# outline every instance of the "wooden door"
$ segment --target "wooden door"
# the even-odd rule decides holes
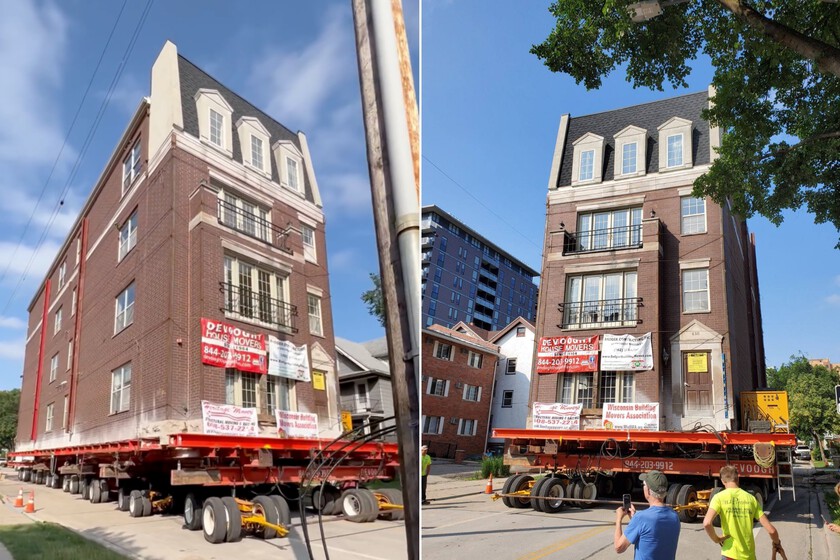
[[[685,396],[686,410],[695,410],[708,409],[712,407],[712,386],[710,356],[710,352],[684,352],[682,358],[685,383]]]

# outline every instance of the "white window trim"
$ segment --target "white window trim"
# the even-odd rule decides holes
[[[136,302],[136,289],[135,282],[133,281],[115,298],[115,309],[114,332],[115,335],[124,330],[133,324],[134,314],[134,306]],[[134,298],[130,303],[127,299],[129,291],[134,286]],[[125,296],[126,298],[122,314],[120,312],[121,299]],[[120,324],[120,316],[122,315],[123,319],[122,324]]]
[[[68,352],[66,370],[70,370],[72,366],[72,360],[74,348],[74,342],[72,339],[68,341]]]
[[[287,140],[279,140],[272,145],[272,150],[274,157],[278,172],[278,176],[281,186],[285,187],[288,191],[294,193],[298,196],[305,197],[304,172],[304,166],[303,168],[304,157],[303,153],[291,142]],[[297,162],[298,189],[292,188],[288,177],[287,159],[291,159]]]
[[[453,344],[439,341],[435,341],[433,347],[433,357],[440,360],[449,361],[454,361],[455,348]],[[450,353],[448,359],[438,357],[438,349],[440,345],[448,345],[450,348]]]
[[[682,210],[682,204],[684,199],[696,199],[696,197],[690,196],[680,196],[680,234],[683,236],[696,235],[700,235],[708,233],[708,216],[706,198],[700,199],[703,203],[703,213],[702,211],[703,221],[703,227],[702,231],[692,232],[688,233],[684,231],[684,219],[687,217],[694,217],[702,214],[694,214],[683,215]]]
[[[682,310],[682,314],[707,313],[711,312],[710,285],[710,277],[708,268],[694,267],[688,267],[681,270],[680,281]],[[686,301],[685,274],[688,272],[695,272],[697,271],[704,271],[706,275],[706,287],[705,289],[707,305],[705,309],[698,309],[686,310]],[[692,290],[691,293],[698,293],[702,290]]]
[[[422,415],[421,424],[422,433],[430,435],[438,435],[442,434],[445,423],[445,417],[441,416],[430,416]],[[426,431],[427,420],[432,418],[436,418],[437,422],[436,431]]]
[[[462,395],[462,400],[470,402],[481,402],[482,391],[482,387],[473,385],[470,385],[465,383],[463,388]],[[475,389],[476,398],[472,399],[468,398],[468,394],[471,389]]]
[[[302,223],[300,224],[301,230],[301,235],[303,246],[303,251],[305,260],[317,264],[317,229],[307,224]],[[305,231],[311,232],[312,239],[312,243],[308,244],[306,241]]]
[[[477,420],[473,419],[468,419],[462,418],[458,420],[458,426],[457,430],[456,435],[466,437],[472,437],[476,435],[477,429]],[[462,433],[464,430],[464,426],[467,421],[471,422],[472,430],[471,428],[470,433]]]
[[[476,369],[480,369],[483,364],[483,358],[484,358],[483,354],[469,350],[468,353],[468,358],[467,362],[469,367]],[[473,365],[473,358],[477,356],[478,357],[479,365],[477,366]]]
[[[616,383],[615,387],[616,401],[610,401],[610,403],[631,403],[635,402],[635,372],[629,371],[599,371],[597,378],[597,397],[594,403],[602,408],[605,403],[602,398],[603,382],[603,378],[604,374],[615,374],[616,378]],[[628,401],[624,399],[624,391],[628,383],[631,387],[632,393]]]
[[[666,168],[670,169],[673,168],[682,167],[684,163],[683,155],[685,138],[682,133],[668,135],[666,138]],[[679,138],[679,162],[671,164],[670,159],[671,151],[670,147],[671,143],[671,139],[676,139]]]
[[[246,236],[263,241],[270,244],[274,244],[271,215],[271,207],[266,208],[263,203],[244,198],[236,191],[232,189],[219,189],[218,198],[223,204],[219,206],[221,214],[218,218],[222,225]],[[255,230],[253,234],[247,231],[246,224],[246,213],[254,216],[254,226]],[[246,211],[245,205],[255,206],[255,212]],[[258,219],[267,222],[263,228],[257,221]],[[229,210],[227,204],[233,205],[237,211]]]
[[[514,357],[507,358],[505,369],[505,375],[515,375],[517,372],[517,366],[518,358]],[[513,366],[513,370],[511,372],[511,365]]]
[[[59,291],[66,283],[67,279],[66,272],[67,267],[67,263],[66,258],[59,267],[58,286]]]
[[[59,360],[59,353],[57,353],[51,357],[50,363],[49,384],[55,381],[57,377],[57,373]]]
[[[301,163],[300,159],[287,155],[284,160],[286,186],[295,192],[302,193],[303,191],[301,177]],[[289,164],[293,164],[295,173],[293,175],[289,169]],[[294,186],[293,184],[292,177],[294,177]]]
[[[123,224],[119,231],[118,238],[118,262],[121,262],[132,250],[136,246],[137,240],[137,211],[136,208],[129,217]],[[123,239],[123,232],[126,232],[125,239]]]
[[[563,381],[567,376],[571,376],[573,380],[572,385],[571,403],[565,404],[579,404],[580,380],[582,376],[591,375],[592,381],[590,388],[592,394],[591,399],[592,407],[583,407],[590,410],[596,407],[598,403],[598,395],[596,391],[596,376],[597,372],[584,372],[580,373],[568,373],[562,374],[558,379],[556,397],[556,402],[563,403],[562,399]]]
[[[614,135],[615,154],[614,169],[614,178],[619,179],[624,179],[646,175],[646,168],[647,130],[631,125],[626,127]],[[624,145],[636,144],[636,154],[635,171],[624,174],[623,163]]]
[[[251,290],[257,297],[259,293],[259,275],[260,271],[268,274],[270,279],[269,284],[269,298],[290,304],[290,282],[288,273],[270,268],[261,263],[257,264],[233,254],[225,253],[222,264],[224,282],[229,282],[238,289],[240,285],[240,265],[244,264],[251,267]],[[277,328],[277,324],[260,320],[258,307],[255,307],[250,317],[242,314],[237,310],[225,309],[225,317],[261,326],[267,326],[273,329]],[[291,316],[280,318],[285,330],[291,331]],[[230,278],[228,278],[226,264],[230,262]],[[227,301],[225,301],[225,307],[227,307]]]
[[[657,128],[659,144],[658,148],[659,162],[659,172],[667,172],[691,168],[693,165],[692,154],[692,121],[687,120],[679,117],[673,117]],[[668,167],[668,138],[677,135],[682,135],[682,164]]]
[[[54,402],[47,405],[46,410],[45,428],[45,432],[51,432],[53,427],[54,413]]]
[[[116,414],[130,410],[130,401],[132,369],[132,364],[129,362],[111,371],[112,377],[111,390],[109,394],[109,404],[110,414]],[[119,405],[115,411],[114,405],[114,394],[119,392]],[[118,391],[115,390],[115,381],[118,374],[120,377],[120,387]],[[126,372],[128,372],[129,381],[127,385],[125,384]]]
[[[264,177],[271,179],[271,169],[269,145],[270,145],[270,134],[263,124],[256,117],[250,117],[244,116],[239,118],[235,125],[241,147],[242,157],[242,165],[248,169],[256,171]],[[253,142],[251,138],[255,138],[261,141],[260,157],[262,161],[262,166],[254,164]]]
[[[323,321],[323,313],[322,300],[321,296],[308,292],[307,295],[307,314],[310,334],[323,337],[324,336]],[[312,327],[312,320],[314,316],[310,310],[310,298],[314,298],[317,303],[317,323],[318,321],[317,329],[313,330]]]
[[[446,380],[438,378],[429,377],[427,381],[426,394],[431,396],[440,397],[448,397],[449,393],[450,385],[450,380]],[[436,385],[438,381],[442,382],[444,388],[443,395],[438,395],[432,390]]]
[[[599,183],[602,181],[603,156],[605,145],[605,138],[591,133],[588,133],[578,139],[573,144],[572,185],[585,185]],[[591,179],[580,180],[581,154],[590,150],[594,151],[593,158],[593,174]]]
[[[142,174],[142,149],[140,145],[140,139],[138,138],[130,149],[127,156],[123,159],[122,193],[123,195],[129,191]]]
[[[206,88],[202,88],[197,91],[194,97],[199,123],[199,137],[201,142],[224,154],[229,158],[232,158],[232,119],[233,109],[218,91]],[[222,116],[223,123],[222,134],[222,146],[212,142],[210,138],[210,129],[211,109]]]
[[[62,314],[63,316],[63,307],[59,307],[56,311],[54,317],[54,335],[58,334],[62,327],[63,319]]]
[[[69,417],[69,395],[65,395],[64,398],[63,414],[62,423],[62,429],[66,429],[68,425]]]

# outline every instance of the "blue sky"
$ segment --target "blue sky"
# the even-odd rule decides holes
[[[0,66],[3,70],[3,84],[0,88],[0,187],[4,211],[0,226],[0,389],[19,387],[29,302],[143,95],[149,95],[150,68],[166,39],[174,41],[180,53],[289,128],[306,132],[327,216],[327,241],[335,335],[364,342],[385,333],[360,300],[360,294],[371,287],[368,272],[378,272],[355,53],[355,44],[350,0],[303,2],[256,1],[244,3],[188,0],[154,2],[129,53],[129,46],[147,2],[0,0]],[[419,11],[415,2],[403,6],[417,81]],[[100,122],[86,149],[86,139],[106,98]],[[114,35],[95,76],[94,71],[112,28]],[[125,66],[109,97],[110,86],[121,64]],[[79,105],[79,118],[67,136]]]
[[[599,91],[588,91],[566,75],[551,73],[529,50],[532,45],[543,41],[555,24],[548,11],[549,0],[528,2],[424,0],[422,12],[422,96],[423,204],[436,204],[540,271],[548,177],[560,116],[568,112],[574,117],[707,89],[714,71],[706,60],[695,62],[687,89],[660,92],[633,88],[619,70],[607,78]],[[840,252],[834,249],[839,233],[831,226],[814,224],[811,215],[799,212],[786,214],[784,223],[778,228],[759,216],[749,220],[750,231],[755,232],[767,363],[778,367],[794,353],[840,362]]]

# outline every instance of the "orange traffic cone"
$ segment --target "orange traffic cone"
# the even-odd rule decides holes
[[[492,494],[493,492],[493,475],[491,472],[488,479],[485,490],[485,494]]]
[[[18,495],[15,499],[14,503],[14,507],[19,508],[24,506],[22,490],[22,488],[21,488]]]
[[[34,491],[31,491],[27,502],[24,511],[26,513],[34,513],[35,511],[34,496]]]

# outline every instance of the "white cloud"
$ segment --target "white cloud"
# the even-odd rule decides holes
[[[835,285],[836,285],[840,286],[840,275],[836,275],[833,280]]]
[[[26,323],[22,320],[20,318],[8,316],[0,316],[0,328],[17,329],[21,329],[26,328]]]
[[[21,338],[16,340],[6,341],[0,341],[0,359],[10,359],[23,361],[25,349],[25,340]]]
[[[275,92],[267,103],[267,111],[281,122],[294,122],[301,129],[311,128],[318,119],[324,105],[332,95],[341,90],[341,85],[356,74],[355,43],[349,10],[335,7],[326,11],[323,25],[317,37],[301,51],[290,51],[286,45],[280,50],[265,53],[252,73],[252,81],[260,84],[262,90]]]
[[[0,61],[0,66],[3,70],[3,86],[0,90],[0,120],[4,125],[0,130],[0,160],[16,164],[49,164],[53,162],[63,142],[64,134],[53,95],[58,93],[64,64],[68,22],[60,10],[51,2],[38,5],[34,1],[20,0],[0,0]]]
[[[840,294],[832,294],[825,298],[826,303],[827,303],[831,305],[835,305],[840,306]]]
[[[320,189],[324,199],[324,208],[329,216],[333,211],[343,215],[349,213],[359,213],[365,211],[372,213],[372,206],[369,180],[367,176],[356,173],[348,172],[349,173],[321,174],[318,180]]]
[[[58,242],[46,240],[36,252],[35,247],[24,244],[18,245],[13,242],[0,241],[0,254],[8,256],[0,269],[0,275],[4,277],[4,285],[13,287],[28,280],[37,281],[43,279],[61,247]],[[17,297],[26,299],[30,294],[21,293],[21,288],[18,288]],[[30,286],[25,288],[31,292],[34,287]],[[6,271],[4,276],[2,272]]]
[[[138,108],[140,102],[147,93],[147,87],[133,75],[124,74],[121,78],[120,82],[112,92],[109,104],[119,110],[132,115]],[[102,91],[99,96],[104,99],[108,91]]]
[[[329,266],[331,271],[337,271],[357,266],[358,260],[358,255],[354,249],[346,249],[344,250],[339,250],[330,252],[329,257]]]
[[[54,219],[52,215],[57,205],[56,197],[58,193],[50,190],[36,208],[37,197],[6,185],[3,189],[3,205],[8,212],[8,223],[24,226],[31,216],[31,223],[29,227],[29,232],[40,236],[46,226],[50,223],[49,237],[63,240],[78,217],[83,202],[77,195],[75,190],[69,189],[63,203],[60,207]]]

